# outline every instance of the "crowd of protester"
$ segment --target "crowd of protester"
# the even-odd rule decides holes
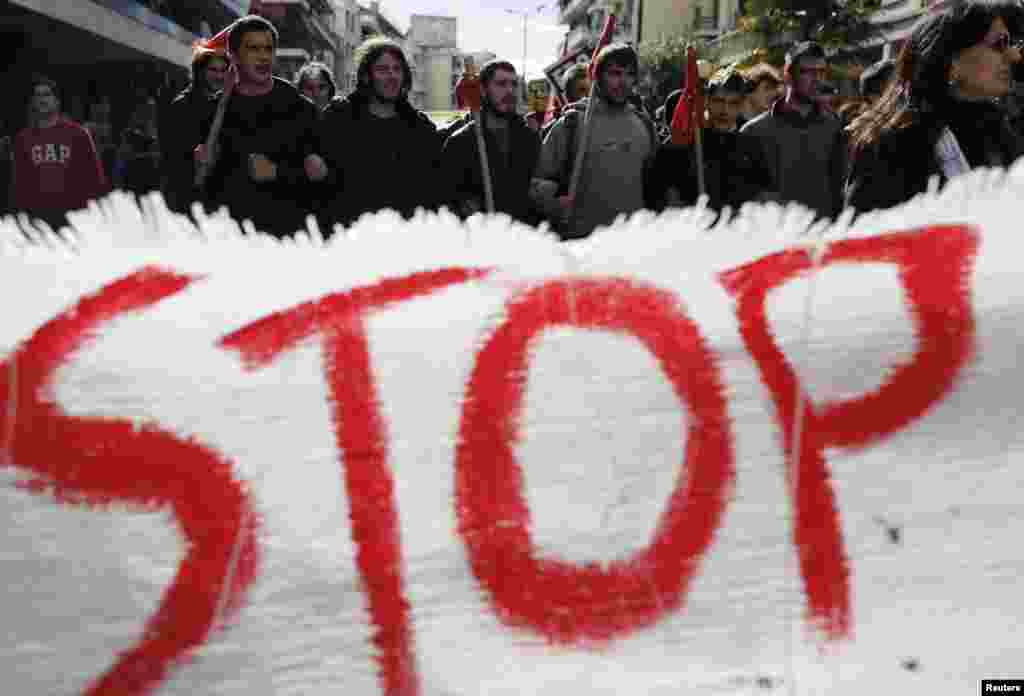
[[[826,90],[829,56],[819,44],[804,41],[790,48],[781,71],[768,64],[720,71],[700,86],[706,102],[706,125],[696,142],[679,143],[671,123],[684,90],[676,90],[651,113],[635,93],[639,68],[637,52],[627,44],[608,44],[589,63],[572,66],[562,78],[568,104],[547,121],[518,112],[519,76],[510,61],[494,60],[480,68],[481,109],[440,127],[407,101],[413,76],[403,48],[386,38],[369,39],[357,51],[356,90],[342,96],[327,65],[308,63],[290,83],[273,74],[278,35],[271,22],[251,15],[232,24],[225,46],[200,46],[194,51],[190,86],[165,105],[152,98],[141,100],[116,145],[97,123],[79,124],[61,113],[58,85],[41,75],[32,80],[29,126],[0,144],[0,153],[10,164],[12,208],[59,228],[68,212],[115,188],[141,193],[160,189],[172,210],[188,214],[196,203],[212,210],[225,205],[234,217],[276,236],[292,235],[313,214],[325,232],[378,210],[391,209],[408,218],[418,209],[448,209],[464,218],[485,210],[490,195],[494,209],[530,226],[546,223],[563,239],[581,238],[621,216],[640,210],[690,206],[704,194],[711,209],[736,209],[749,202],[799,202],[823,218],[833,218],[849,205],[860,212],[897,205],[926,190],[933,176],[944,182],[975,167],[1009,167],[1024,151],[1024,143],[1011,99],[1015,68],[1021,61],[1021,11],[1015,3],[971,1],[921,19],[895,60],[880,61],[861,75],[859,98],[843,100]]]

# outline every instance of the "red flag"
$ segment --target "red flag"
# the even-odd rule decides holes
[[[610,43],[616,26],[616,19],[614,14],[610,13],[607,18],[601,34],[592,56],[589,69],[589,76],[591,81],[595,81],[596,67],[596,60],[599,53],[604,47]]]
[[[211,51],[222,54],[226,54],[228,49],[228,35],[232,26],[230,24],[214,36],[207,39],[198,41],[193,44],[193,50],[196,51],[200,50]]]
[[[542,124],[546,125],[552,121],[556,120],[560,117],[563,106],[561,98],[556,94],[553,93],[548,96],[547,104],[543,116]]]
[[[695,139],[696,129],[704,127],[704,102],[703,95],[699,86],[699,76],[696,50],[690,46],[687,50],[687,66],[685,83],[683,92],[674,110],[671,125],[671,143],[682,145],[693,145]]]
[[[482,86],[480,82],[479,76],[473,63],[467,62],[463,74],[458,81],[455,88],[456,104],[459,110],[467,109],[475,113],[479,111],[481,107],[482,95]]]

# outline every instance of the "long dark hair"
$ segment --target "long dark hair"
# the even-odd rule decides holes
[[[952,62],[961,51],[982,41],[997,18],[1003,19],[1012,35],[1018,32],[1022,24],[1022,10],[1016,3],[1005,0],[994,2],[969,0],[963,4],[920,20],[897,57],[894,76],[879,101],[860,116],[849,127],[851,147],[855,152],[876,142],[883,133],[926,121],[936,126],[936,134],[949,107],[950,97],[948,78]]]
[[[355,51],[357,90],[361,95],[366,96],[372,91],[371,67],[384,53],[391,53],[400,63],[403,70],[403,79],[401,93],[402,98],[407,96],[412,87],[412,71],[408,60],[402,47],[394,41],[382,36],[376,36],[366,40]]]

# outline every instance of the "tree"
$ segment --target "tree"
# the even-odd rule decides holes
[[[795,33],[800,40],[813,39],[825,46],[835,48],[854,46],[861,44],[874,33],[875,29],[870,20],[872,14],[880,8],[880,0],[746,0],[744,17],[739,22],[741,30],[762,33],[770,40],[780,34]]]
[[[701,59],[714,63],[719,58],[717,50],[710,46],[706,40],[691,33],[684,35],[665,37],[641,42],[638,47],[641,75],[650,78],[652,97],[660,104],[670,92],[681,87],[686,67],[687,47],[691,45],[695,47]]]

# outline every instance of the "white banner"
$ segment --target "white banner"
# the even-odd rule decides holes
[[[1020,590],[1024,437],[1018,425],[1024,298],[1018,220],[1024,183],[1019,174],[980,172],[900,209],[823,229],[801,208],[759,207],[712,229],[701,209],[632,217],[582,243],[564,244],[502,218],[475,218],[464,226],[446,214],[403,222],[388,213],[366,218],[325,244],[314,235],[287,242],[245,235],[225,216],[202,219],[198,229],[149,198],[139,207],[118,194],[73,217],[76,231],[24,240],[11,220],[0,231],[0,522],[3,526],[0,660],[5,692],[15,694],[382,694],[389,696],[564,694],[973,694],[985,679],[1024,677]]]

